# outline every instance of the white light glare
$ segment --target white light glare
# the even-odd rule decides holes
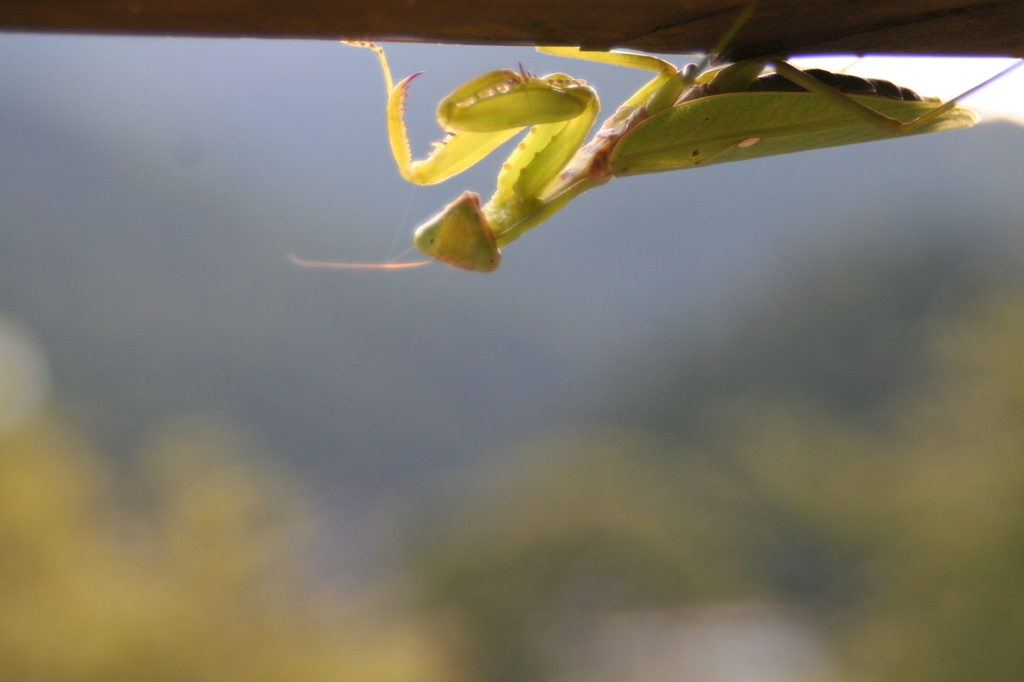
[[[945,101],[966,91],[1012,65],[1019,60],[1000,58],[907,57],[890,57],[872,56],[866,57],[852,65],[856,56],[793,59],[794,63],[802,68],[819,67],[834,71],[842,70],[853,75],[885,79],[910,88],[924,96],[936,96]],[[964,99],[964,104],[982,113],[984,122],[1004,118],[1024,127],[1024,65]]]

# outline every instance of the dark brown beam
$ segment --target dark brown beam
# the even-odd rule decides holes
[[[0,30],[15,31],[182,36],[294,38],[322,39],[355,38],[484,44],[571,44],[596,49],[626,47],[655,52],[689,52],[706,50],[717,41],[744,4],[714,0],[50,0],[6,0],[0,4]],[[852,53],[939,54],[1024,57],[1024,1],[968,2],[961,0],[821,0],[765,0],[731,46],[734,58],[766,54]]]

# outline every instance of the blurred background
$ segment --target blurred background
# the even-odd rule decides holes
[[[502,268],[486,277],[438,266],[408,271],[315,271],[290,265],[287,253],[318,260],[384,261],[407,249],[412,228],[467,188],[490,195],[502,153],[440,187],[413,189],[400,179],[390,156],[384,121],[385,88],[372,52],[324,42],[6,35],[0,37],[0,674],[4,680],[304,680],[526,682],[1020,679],[1024,670],[1024,253],[1024,128],[1001,120],[960,131],[617,181],[586,195],[505,251]],[[392,45],[388,54],[397,77],[425,69],[408,101],[416,155],[441,134],[432,119],[435,103],[458,83],[495,67],[569,72],[596,85],[608,112],[644,82],[644,73],[542,56],[528,49]]]

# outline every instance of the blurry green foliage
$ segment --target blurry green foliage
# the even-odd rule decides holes
[[[310,560],[315,531],[297,490],[253,457],[256,445],[206,422],[185,422],[150,439],[132,476],[116,471],[64,419],[49,413],[0,436],[0,680],[302,680],[530,682],[572,678],[573,653],[586,650],[604,617],[615,614],[750,602],[783,604],[812,615],[836,655],[842,680],[1017,680],[1024,672],[1024,402],[1024,298],[1014,285],[995,286],[942,251],[900,265],[898,258],[866,272],[843,271],[801,281],[798,295],[701,349],[666,348],[631,390],[615,391],[621,407],[510,448],[499,467],[482,467],[445,490],[443,509],[418,510],[404,577],[421,599],[418,614],[373,591],[355,596],[332,588]]]
[[[876,392],[869,410],[815,398],[822,384],[771,399],[771,391],[720,391],[705,409],[699,439],[682,436],[670,414],[690,420],[688,392],[675,401],[667,389],[623,409],[627,423],[649,408],[663,429],[584,424],[570,432],[537,441],[507,455],[512,464],[479,473],[470,498],[450,501],[412,542],[410,557],[426,605],[462,624],[462,639],[454,642],[474,662],[476,678],[496,682],[558,678],[560,662],[605,615],[638,609],[686,607],[755,599],[784,603],[812,614],[832,645],[844,680],[1016,680],[1024,677],[1024,469],[1024,298],[1012,288],[975,290],[974,304],[931,316],[927,305],[916,322],[903,321],[918,342],[899,349],[915,359],[915,378]],[[886,372],[889,364],[863,362],[864,371]]]
[[[803,263],[759,292],[747,292],[742,301],[744,311],[708,330],[694,319],[684,334],[666,334],[661,346],[625,365],[611,390],[600,392],[599,417],[698,442],[705,437],[717,442],[723,420],[729,420],[728,406],[740,398],[771,402],[813,403],[826,412],[860,420],[874,420],[891,395],[927,378],[930,370],[925,349],[940,324],[967,315],[1020,267],[1011,250],[998,250],[950,238],[903,244],[897,240],[872,242],[859,248],[837,246],[835,253]]]
[[[825,529],[833,545],[858,547],[865,587],[864,599],[833,615],[839,644],[851,669],[866,679],[911,680],[1016,680],[1024,676],[1024,524],[1024,299],[997,294],[972,314],[935,334],[929,349],[936,376],[930,390],[891,403],[892,429],[881,435],[806,418],[752,418],[739,450],[763,489],[795,515]]]
[[[595,611],[729,596],[743,587],[734,560],[733,534],[725,527],[726,513],[737,501],[731,482],[699,460],[677,461],[669,469],[652,455],[664,449],[657,441],[638,433],[607,432],[591,437],[570,434],[531,444],[508,458],[514,463],[483,484],[476,482],[470,500],[461,499],[450,521],[431,520],[416,538],[416,568],[428,606],[452,613],[465,627],[464,646],[477,678],[492,680],[543,679],[549,660],[574,643],[558,631]]]
[[[218,428],[196,425],[176,429],[154,440],[135,480],[119,480],[89,446],[58,417],[42,416],[17,431],[0,436],[0,679],[7,681],[144,680],[288,681],[337,680],[396,682],[452,678],[421,629],[413,623],[390,620],[366,599],[347,597],[311,580],[308,558],[308,517],[294,492],[276,476],[246,459],[246,443]]]

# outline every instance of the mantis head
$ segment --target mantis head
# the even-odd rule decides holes
[[[480,198],[478,194],[467,191],[416,230],[414,237],[415,246],[423,253],[446,264],[466,270],[488,272],[495,270],[500,263],[500,252],[497,247],[494,235],[480,208]]]

